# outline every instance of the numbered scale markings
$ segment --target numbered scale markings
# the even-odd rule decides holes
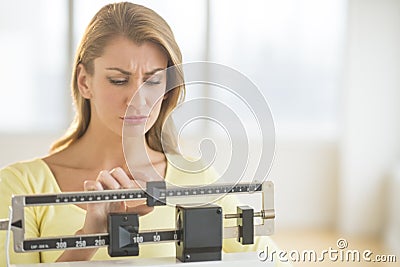
[[[148,195],[144,190],[135,190],[124,189],[120,190],[109,190],[98,192],[86,192],[72,193],[52,194],[25,196],[25,206],[33,206],[54,204],[52,205],[71,203],[85,203],[109,201],[113,201],[130,200],[146,198]],[[236,193],[245,192],[262,191],[262,184],[258,183],[254,184],[221,185],[217,186],[208,186],[197,188],[180,188],[180,187],[164,189],[159,190],[159,195],[155,196],[151,196],[163,201],[168,197],[190,196],[201,195],[210,195],[228,193]]]
[[[105,246],[109,245],[109,234],[85,235],[75,237],[49,238],[31,239],[23,241],[23,246],[25,251],[35,251],[54,250],[65,249],[97,247]],[[138,243],[163,242],[180,241],[180,233],[176,230],[165,230],[167,231],[143,232],[144,233],[131,234],[132,243]]]

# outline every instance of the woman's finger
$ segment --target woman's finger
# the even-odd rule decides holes
[[[84,183],[84,190],[87,191],[100,191],[104,190],[100,182],[91,180],[85,180]]]
[[[119,167],[112,169],[110,173],[111,174],[113,178],[115,178],[122,188],[129,189],[135,188],[135,184],[134,183],[129,177],[123,169]]]
[[[99,174],[96,181],[100,182],[104,189],[110,189],[112,190],[121,188],[121,186],[118,182],[107,170],[104,170],[99,173]]]

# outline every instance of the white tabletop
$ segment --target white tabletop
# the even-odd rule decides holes
[[[199,266],[203,267],[208,266],[216,266],[220,267],[224,266],[241,267],[245,265],[256,267],[271,267],[275,264],[267,261],[263,262],[258,259],[256,252],[246,252],[244,253],[222,253],[222,261],[214,261],[194,262],[182,263],[174,257],[160,258],[137,258],[139,259],[131,258],[124,260],[97,261],[79,262],[48,263],[15,265],[10,265],[13,267],[80,267],[92,267],[97,266],[105,267],[128,266],[133,266],[137,267],[146,266],[154,266],[173,267],[180,266],[195,267]]]

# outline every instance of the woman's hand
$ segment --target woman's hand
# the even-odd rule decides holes
[[[77,235],[81,235],[101,233],[107,232],[107,220],[109,212],[133,212],[140,215],[144,215],[152,211],[154,207],[148,207],[143,200],[132,200],[134,201],[129,201],[93,203],[87,204],[87,211],[84,226],[80,230],[76,232]],[[95,181],[84,181],[84,187],[85,191],[96,191],[122,189],[131,189],[139,187],[137,181],[131,180],[122,168],[116,168],[111,171],[101,171]],[[75,261],[86,261],[92,259],[98,248],[87,249],[65,250],[57,260],[58,262]]]
[[[146,205],[146,201],[140,200],[134,200],[129,202],[123,201],[117,202],[113,202],[91,203],[87,205],[87,212],[83,228],[78,232],[81,234],[88,234],[103,233],[107,232],[107,218],[109,213],[114,212],[133,212],[140,215],[144,215],[152,211],[154,207],[149,207]],[[85,191],[95,191],[139,188],[137,182],[129,178],[129,177],[122,168],[118,167],[110,171],[103,170],[99,174],[96,180],[85,181],[84,186]]]

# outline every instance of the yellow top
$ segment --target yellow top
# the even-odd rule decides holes
[[[11,204],[11,195],[20,195],[50,193],[61,193],[60,189],[48,165],[41,158],[30,161],[16,163],[0,170],[0,218],[8,218],[8,208]],[[40,206],[25,208],[25,238],[61,236],[72,235],[83,226],[86,211],[75,205]],[[140,230],[164,229],[175,228],[175,211],[173,206],[156,206],[154,211],[139,218]],[[13,249],[12,238],[10,244],[10,260],[12,264],[54,262],[63,251],[32,252],[26,253],[15,253]],[[234,239],[224,239],[223,244],[223,252],[254,251],[264,249],[267,244],[271,250],[275,246],[269,237],[255,237],[255,244],[243,246]],[[140,244],[139,257],[147,258],[152,257],[175,257],[175,244],[171,242],[154,244]],[[175,184],[179,181],[185,179],[188,175],[168,164],[165,180]],[[225,198],[217,204],[222,206],[225,213],[235,213],[237,202],[234,198]],[[6,231],[0,231],[0,267],[5,263],[5,243]],[[108,256],[107,247],[100,247],[92,259],[99,260],[114,259]],[[192,174],[195,181],[210,181],[210,171]]]

